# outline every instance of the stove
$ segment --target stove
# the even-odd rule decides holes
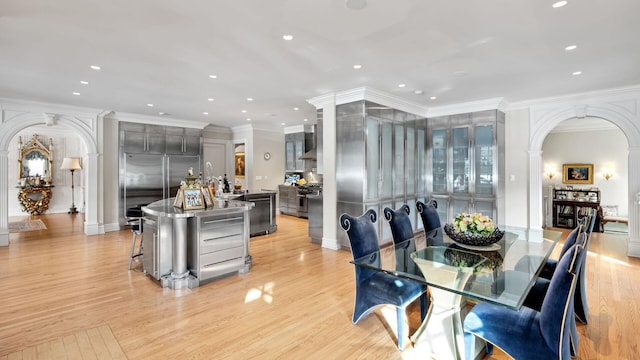
[[[303,185],[299,185],[297,188],[297,194],[299,195],[318,194],[322,191],[322,184],[307,184]]]

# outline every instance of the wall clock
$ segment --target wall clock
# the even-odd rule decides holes
[[[268,161],[269,159],[270,161],[271,155],[269,152],[265,152],[263,156],[264,156],[264,159]]]

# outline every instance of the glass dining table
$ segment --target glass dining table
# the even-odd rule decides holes
[[[550,255],[561,236],[561,232],[550,230],[539,230],[505,227],[499,227],[506,232],[501,240],[494,244],[483,247],[469,246],[455,242],[444,233],[443,227],[427,232],[418,232],[415,237],[403,242],[384,245],[377,251],[352,261],[354,265],[381,271],[398,277],[422,283],[428,286],[431,301],[427,315],[412,337],[414,343],[427,341],[433,356],[438,359],[464,359],[464,337],[462,329],[462,318],[466,305],[475,301],[484,301],[503,306],[517,311],[522,305],[529,291],[535,282],[543,265]],[[479,340],[475,347],[478,353],[483,347]]]

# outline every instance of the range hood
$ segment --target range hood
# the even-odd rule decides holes
[[[300,160],[317,160],[317,147],[316,149],[317,141],[317,125],[313,125],[312,128],[312,135],[313,133],[311,144],[311,150],[308,151],[299,157]]]

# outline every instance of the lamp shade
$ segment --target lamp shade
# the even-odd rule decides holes
[[[61,166],[60,169],[65,170],[78,170],[82,169],[80,162],[80,158],[76,157],[67,157],[69,158],[64,158]]]

